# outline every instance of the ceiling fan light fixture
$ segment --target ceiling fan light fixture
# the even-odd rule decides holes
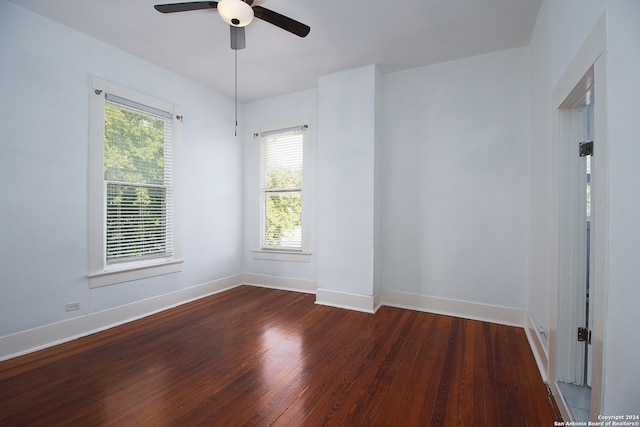
[[[250,5],[241,0],[220,0],[217,4],[217,10],[222,19],[229,25],[237,27],[245,27],[254,19],[254,11]]]

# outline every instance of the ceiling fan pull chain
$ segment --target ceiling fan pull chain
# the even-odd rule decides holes
[[[259,5],[253,6],[254,0],[220,0],[218,1],[193,1],[180,3],[158,4],[153,6],[160,13],[170,13],[210,9],[215,9],[230,28],[230,41],[231,47],[235,52],[235,133],[237,137],[238,121],[238,77],[237,50],[246,48],[245,27],[257,18],[298,36],[305,37],[309,34],[310,30],[309,26]]]

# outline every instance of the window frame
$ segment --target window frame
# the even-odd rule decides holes
[[[90,288],[94,288],[182,271],[181,242],[180,233],[178,180],[179,174],[179,155],[182,137],[181,120],[182,114],[179,106],[136,91],[92,75],[91,81],[89,121],[89,268],[88,278]],[[172,169],[171,178],[173,214],[173,250],[170,256],[140,260],[136,260],[107,264],[106,255],[106,222],[104,164],[104,133],[106,93],[150,108],[170,113],[172,123]]]
[[[251,255],[255,259],[264,260],[298,262],[309,262],[311,255],[309,248],[309,228],[308,195],[310,168],[308,120],[298,120],[260,128],[255,131],[253,135],[258,144],[257,167],[258,174],[257,187],[258,202],[256,216],[254,237],[254,248]],[[262,187],[263,171],[263,136],[288,132],[296,128],[301,128],[303,157],[302,166],[302,183],[301,187],[302,211],[301,215],[302,233],[301,249],[271,248],[263,247],[264,220],[263,215],[264,209],[262,205],[264,192]]]

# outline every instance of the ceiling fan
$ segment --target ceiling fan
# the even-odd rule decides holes
[[[218,1],[203,1],[163,4],[155,5],[154,8],[158,11],[164,13],[169,13],[207,9],[216,9],[223,20],[230,26],[231,48],[235,50],[246,48],[245,33],[244,28],[256,17],[294,34],[300,37],[305,37],[310,31],[310,27],[300,22],[258,5],[252,6],[254,0],[220,0]]]

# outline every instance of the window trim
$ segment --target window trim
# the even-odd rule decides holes
[[[256,184],[257,194],[257,209],[255,213],[254,249],[251,250],[252,258],[257,260],[280,261],[309,263],[311,258],[309,230],[310,223],[309,202],[309,178],[311,169],[310,160],[309,120],[305,118],[256,128],[253,134],[254,138],[257,142],[257,180]],[[262,190],[261,186],[262,172],[262,136],[277,133],[290,131],[296,128],[301,128],[303,137],[303,179],[301,192],[302,198],[302,248],[289,250],[281,248],[262,248],[262,223],[261,206]]]
[[[180,106],[149,96],[92,75],[89,108],[89,203],[89,271],[88,276],[90,289],[98,287],[178,272],[182,271],[182,266],[179,209],[179,158],[182,135],[181,122],[178,118],[182,116]],[[104,193],[104,124],[105,94],[109,94],[166,112],[170,113],[172,118],[172,139],[173,171],[172,175],[173,199],[173,255],[166,257],[111,264],[106,264],[105,247],[105,227],[106,221]]]

